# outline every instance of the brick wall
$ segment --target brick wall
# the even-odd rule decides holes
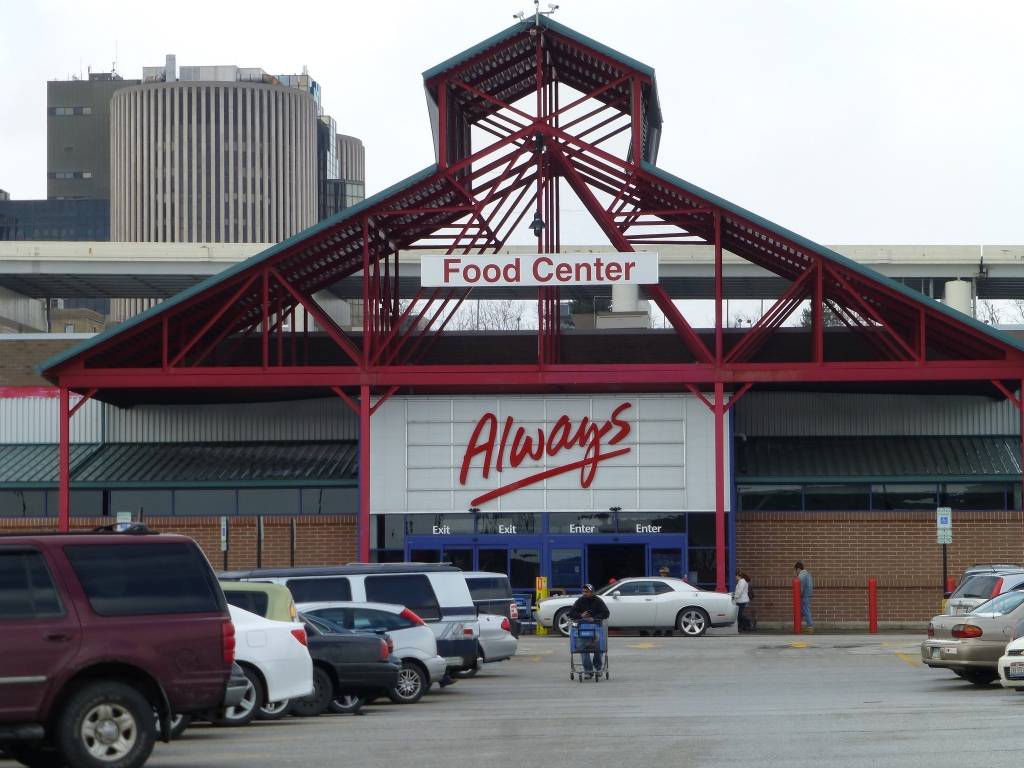
[[[357,525],[355,516],[343,515],[295,517],[296,539],[294,565],[299,566],[344,564],[357,561]],[[145,522],[154,531],[183,534],[196,540],[216,570],[224,570],[224,559],[220,542],[220,519],[216,517],[147,517]],[[228,569],[241,569],[257,567],[257,519],[253,517],[237,517],[229,519],[229,538]],[[263,544],[259,559],[264,567],[291,565],[291,517],[266,516],[264,520]],[[56,530],[57,519],[0,518],[0,532]],[[72,530],[88,529],[111,522],[109,518],[71,518]]]
[[[67,339],[63,338],[47,339],[34,338],[25,340],[0,340],[0,387],[31,386],[51,386],[50,382],[35,373],[34,366],[40,362],[60,353],[73,346],[82,343],[82,339]]]
[[[791,513],[738,513],[736,528],[736,563],[751,576],[756,596],[750,609],[759,621],[791,622],[793,564],[801,560],[814,577],[815,589],[811,612],[815,621],[867,621],[867,582],[872,576],[878,580],[879,622],[926,621],[939,612],[942,598],[942,547],[936,543],[935,512],[799,512]],[[1024,541],[1021,512],[954,512],[953,544],[947,547],[949,574],[958,580],[967,566],[983,562],[1022,563]]]

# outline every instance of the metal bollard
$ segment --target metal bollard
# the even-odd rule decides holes
[[[946,582],[946,592],[952,593],[956,590],[957,586],[956,581],[954,576],[948,576]]]
[[[794,634],[802,634],[802,628],[801,593],[800,580],[794,577],[792,585],[793,587],[793,606],[794,628]]]
[[[869,609],[869,633],[876,634],[878,630],[877,603],[877,578],[869,578],[868,587]]]

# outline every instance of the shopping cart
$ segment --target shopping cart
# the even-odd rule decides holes
[[[595,671],[594,677],[595,682],[599,681],[602,673],[607,681],[609,677],[609,657],[607,647],[607,633],[604,622],[593,622],[585,621],[573,621],[570,627],[570,680],[576,679],[577,675],[580,682],[584,680],[584,668],[582,662],[581,654],[586,653],[592,654],[592,659],[596,667],[599,660],[603,662],[601,671]]]

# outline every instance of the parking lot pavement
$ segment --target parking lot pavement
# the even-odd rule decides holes
[[[695,639],[612,637],[610,681],[569,682],[567,641],[556,637],[523,636],[516,659],[486,667],[476,678],[433,692],[416,705],[375,704],[364,708],[368,716],[327,716],[309,720],[292,719],[231,730],[198,725],[172,745],[158,744],[149,764],[157,768],[339,764],[366,766],[416,766],[420,768],[552,763],[563,766],[862,766],[1008,765],[1019,760],[1024,696],[993,686],[977,688],[946,672],[926,669],[919,662],[918,635],[828,635],[800,636],[759,634]]]

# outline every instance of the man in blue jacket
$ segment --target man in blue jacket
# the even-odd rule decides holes
[[[609,617],[610,613],[604,601],[594,593],[593,586],[589,583],[583,586],[582,595],[573,605],[568,615],[571,619],[582,622],[590,622],[599,624]],[[593,653],[593,660],[591,653],[585,652],[580,655],[586,677],[592,677],[595,671],[599,674],[603,666],[603,654],[599,652]]]
[[[813,579],[810,573],[804,567],[803,562],[796,562],[794,566],[797,577],[800,583],[802,617],[806,625],[804,632],[809,634],[813,632],[813,623],[811,614],[810,605],[813,594]]]

